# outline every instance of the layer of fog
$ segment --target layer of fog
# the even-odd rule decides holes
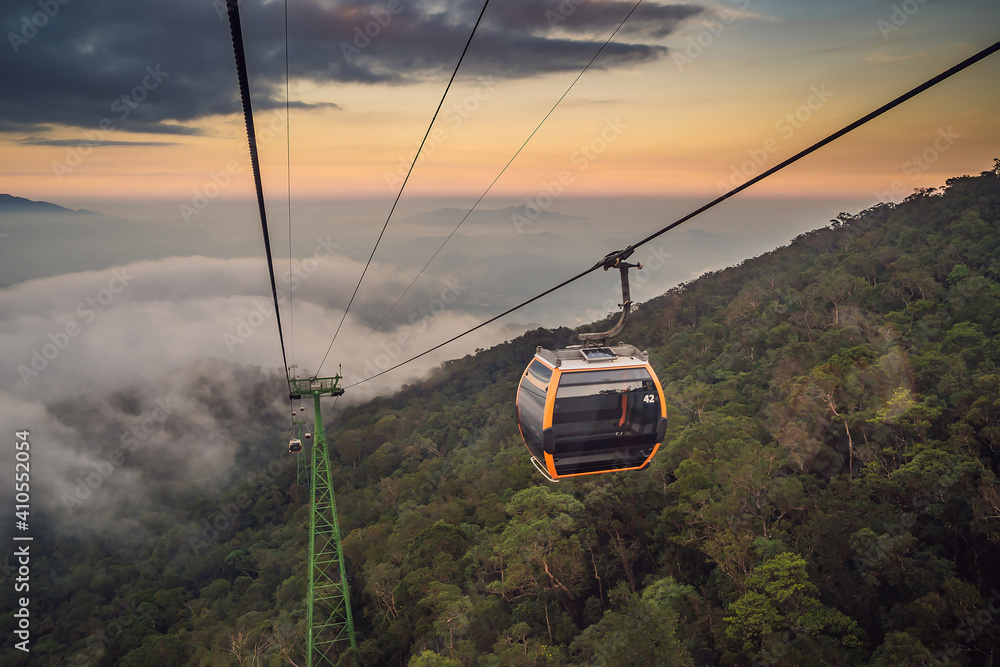
[[[135,528],[121,519],[126,505],[132,511],[191,492],[211,495],[228,476],[240,444],[255,439],[246,429],[288,412],[280,348],[266,269],[253,220],[247,216],[171,227],[167,234],[154,223],[90,214],[78,230],[71,226],[83,218],[8,221],[0,254],[9,285],[0,290],[0,422],[5,432],[31,431],[34,499],[70,524]],[[634,202],[632,220],[616,219],[616,205],[581,204],[543,212],[507,207],[474,213],[377,330],[372,332],[458,221],[463,211],[445,206],[408,211],[392,229],[367,275],[323,367],[318,366],[341,320],[379,226],[370,223],[374,206],[357,204],[350,214],[369,223],[342,226],[337,237],[329,233],[329,204],[315,204],[316,214],[297,224],[291,260],[275,251],[286,349],[298,375],[342,373],[349,386],[403,361],[590,266],[598,258],[689,209],[687,202]],[[781,244],[801,232],[824,224],[838,207],[801,203],[784,211],[763,205],[744,207],[742,225],[720,217],[667,235],[635,252],[646,268],[633,274],[633,299],[642,302],[706,271],[722,268]],[[568,288],[395,371],[351,388],[343,402],[359,401],[417,380],[443,361],[486,348],[536,326],[578,326],[606,316],[621,301],[617,276],[598,271]],[[115,451],[123,456],[110,475],[103,475]],[[821,213],[803,221],[806,207]],[[5,488],[5,507],[14,506]],[[171,251],[183,256],[150,256]]]

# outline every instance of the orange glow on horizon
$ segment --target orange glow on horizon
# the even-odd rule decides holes
[[[600,71],[589,74],[541,128],[490,192],[499,196],[528,196],[558,187],[571,196],[626,195],[649,196],[710,195],[742,183],[936,73],[943,56],[906,59],[868,58],[856,54],[820,79],[793,63],[783,63],[785,78],[768,87],[705,60],[692,72],[678,73],[667,60],[628,73]],[[752,188],[755,196],[819,197],[834,194],[865,199],[889,192],[939,185],[948,177],[989,169],[1000,152],[1000,129],[994,121],[1000,90],[984,83],[1000,76],[999,57],[974,67]],[[254,196],[242,116],[234,115],[203,119],[199,135],[110,134],[91,147],[80,128],[54,127],[41,137],[7,134],[0,142],[0,171],[9,194],[58,203],[73,198],[154,198],[187,201],[206,194],[231,199]],[[440,81],[405,86],[322,85],[295,84],[295,98],[338,105],[291,113],[290,147],[282,109],[258,111],[255,120],[267,196],[287,196],[289,150],[293,198],[390,197],[397,192],[440,93]],[[460,80],[446,102],[406,188],[409,196],[482,193],[573,78],[563,73],[524,81]],[[45,145],[80,138],[80,145]],[[914,157],[933,157],[915,166]]]

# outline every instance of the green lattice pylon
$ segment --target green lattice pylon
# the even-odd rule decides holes
[[[309,474],[309,464],[307,458],[311,450],[307,451],[306,448],[310,446],[303,442],[303,451],[296,454],[297,460],[296,485],[301,486],[306,484],[310,481]]]
[[[337,657],[348,647],[356,647],[349,591],[333,488],[330,462],[322,420],[320,397],[325,394],[338,396],[344,393],[339,386],[340,375],[328,378],[296,379],[290,380],[290,394],[293,399],[306,395],[313,395],[315,423],[311,453],[310,516],[307,609],[307,667],[315,665],[336,665]]]

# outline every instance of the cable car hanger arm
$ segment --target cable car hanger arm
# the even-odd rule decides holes
[[[611,338],[620,334],[624,329],[627,323],[632,303],[630,296],[628,276],[628,269],[633,268],[642,269],[642,263],[640,262],[634,264],[622,261],[635,251],[631,248],[616,252],[608,255],[594,267],[603,266],[605,271],[617,267],[620,271],[622,295],[622,301],[621,306],[623,310],[618,322],[609,330],[602,332],[582,333],[578,334],[578,339],[584,342],[585,347],[603,345]]]
[[[362,380],[353,383],[348,387],[353,387],[386,374],[441,348],[498,320],[582,278],[616,257],[627,258],[639,247],[695,217],[833,141],[874,119],[933,86],[1000,50],[1000,42],[995,42],[969,58],[905,93],[838,131],[819,141],[752,179],[622,250],[612,253],[595,265],[527,300],[510,308],[499,314],[420,353]]]

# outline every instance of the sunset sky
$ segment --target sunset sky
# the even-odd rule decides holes
[[[642,3],[453,238],[449,233],[635,5],[617,0],[495,0],[491,3],[355,301],[351,298],[411,160],[482,6],[476,1],[404,0],[290,0],[288,7],[289,121],[285,123],[285,3],[249,0],[241,8],[273,250],[288,328],[289,364],[361,376],[430,347],[575,274],[611,250],[637,240],[997,41],[1000,9],[995,0],[798,2],[744,0],[683,4]],[[0,242],[0,332],[12,340],[0,381],[25,382],[15,369],[76,315],[73,306],[121,269],[141,276],[83,336],[30,391],[113,380],[109,365],[154,376],[206,356],[281,367],[277,328],[270,322],[244,344],[231,346],[231,334],[270,297],[227,17],[222,0],[176,0],[166,3],[36,0],[4,4],[1,20],[6,43],[0,50],[0,193],[97,212],[47,218],[5,214]],[[642,302],[688,280],[770,250],[834,217],[989,168],[1000,154],[1000,55],[994,55],[641,250],[646,270],[631,293]],[[536,326],[584,325],[618,308],[618,281],[594,274],[406,368],[410,379],[448,358],[499,342]],[[313,278],[292,296],[293,258],[323,257]],[[525,229],[516,224],[513,206],[541,207],[545,214]],[[450,286],[460,285],[461,296],[426,317]],[[389,390],[407,378],[396,372],[365,390]]]
[[[770,0],[730,0],[679,5],[644,2],[493,189],[498,196],[532,196],[568,169],[571,195],[710,195],[768,167],[996,41],[1000,7],[996,0],[795,2]],[[77,2],[43,12],[45,2],[5,2],[2,23],[6,43],[0,51],[4,100],[0,107],[0,191],[72,207],[96,200],[147,198],[185,203],[228,169],[235,173],[217,197],[235,200],[253,195],[229,31],[222,2],[186,0],[167,3]],[[290,134],[286,145],[283,2],[241,2],[266,192],[278,204],[286,199],[286,157],[290,153],[292,198],[392,197],[429,120],[482,4],[401,0],[394,2],[289,1]],[[480,194],[632,7],[631,1],[496,0],[489,6],[407,194]],[[750,196],[901,198],[917,187],[939,185],[946,177],[988,169],[999,152],[1000,56],[993,56],[757,187]],[[367,27],[374,35],[367,43],[357,36]]]
[[[288,0],[289,123],[285,125],[285,4],[276,0],[247,0],[241,7],[288,364],[302,373],[341,374],[353,386],[341,406],[415,382],[442,363],[542,327],[584,327],[619,308],[619,277],[599,271],[390,373],[377,374],[464,332],[586,269],[612,250],[626,246],[994,43],[1000,35],[1000,4],[995,0],[700,1],[682,5],[643,2],[457,233],[455,226],[634,6],[621,0],[492,0],[424,152],[370,266],[367,262],[400,184],[483,4],[478,0]],[[91,467],[100,439],[66,426],[58,414],[81,397],[133,394],[136,383],[174,396],[208,368],[258,366],[278,373],[284,364],[256,207],[228,22],[222,0],[4,0],[0,16],[0,193],[86,211],[7,206],[0,214],[0,424],[9,433],[26,428],[40,441],[38,497],[55,498]],[[676,286],[774,249],[836,217],[962,175],[990,170],[1000,153],[1000,55],[996,54],[638,251],[630,298],[642,304]],[[543,196],[552,198],[527,228],[515,225],[515,216]],[[285,388],[275,387],[273,404],[285,412]],[[210,422],[191,443],[216,429]]]

